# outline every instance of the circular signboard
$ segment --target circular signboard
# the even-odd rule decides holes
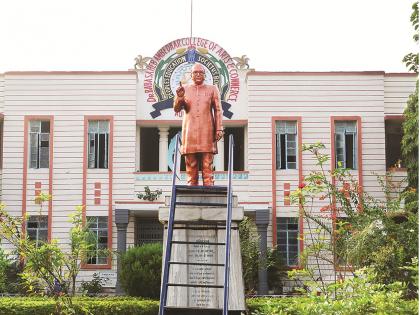
[[[191,83],[191,69],[194,63],[199,63],[203,65],[205,69],[206,75],[205,83],[218,86],[221,96],[223,115],[227,118],[231,119],[234,114],[231,109],[232,103],[237,101],[240,88],[240,84],[239,75],[235,63],[227,52],[217,44],[208,40],[200,38],[193,37],[191,38],[184,38],[175,40],[162,47],[153,57],[150,61],[144,72],[144,80],[143,87],[146,102],[152,106],[150,114],[151,118],[155,119],[161,115],[161,111],[171,109],[176,89],[180,83],[185,84]]]

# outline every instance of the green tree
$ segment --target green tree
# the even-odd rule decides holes
[[[412,6],[413,11],[411,15],[410,20],[411,21],[414,28],[414,33],[413,38],[416,43],[418,43],[419,39],[419,16],[418,5],[418,1],[416,1]],[[417,53],[408,53],[403,59],[403,61],[406,65],[409,70],[410,71],[414,71],[412,72],[418,73],[419,58],[419,54]]]
[[[253,294],[257,293],[259,281],[258,274],[259,268],[266,268],[268,275],[268,289],[276,294],[282,293],[283,289],[283,281],[287,276],[285,263],[277,248],[268,248],[265,254],[262,253],[260,249],[260,237],[257,231],[257,227],[254,221],[249,216],[244,216],[244,218],[239,225],[239,233],[241,253],[242,268],[245,290],[245,294]]]
[[[257,290],[258,286],[258,274],[259,264],[261,263],[259,246],[260,238],[257,232],[257,228],[255,224],[249,217],[245,216],[243,220],[239,223],[239,231],[241,254],[243,274],[245,288],[246,294],[255,294]]]
[[[3,249],[1,247],[0,249],[0,293],[7,292],[7,270],[10,266],[12,263],[7,254],[5,254]]]
[[[418,165],[418,134],[419,118],[418,91],[419,85],[417,80],[415,92],[411,95],[410,95],[404,114],[405,119],[403,123],[402,151],[404,162],[407,168],[408,187],[405,193],[406,195],[405,202],[409,211],[417,213],[418,211],[418,174],[419,170]]]
[[[407,106],[404,111],[404,115],[405,119],[403,125],[402,151],[404,162],[407,168],[408,176],[408,185],[405,198],[406,206],[407,210],[417,213],[418,211],[418,174],[419,170],[418,165],[418,127],[419,123],[418,94],[418,80],[417,80],[415,92],[408,98]],[[419,20],[418,1],[412,5],[413,12],[410,19],[414,28],[415,33],[413,37],[414,40],[417,44],[419,40]],[[403,60],[409,70],[418,73],[419,55],[418,53],[410,53],[405,56]]]
[[[22,225],[25,222],[23,218],[11,216],[6,210],[4,205],[0,205],[0,238],[4,239],[12,245],[23,266],[23,270],[20,275],[24,283],[28,293],[53,296],[56,301],[56,314],[74,314],[74,309],[72,299],[75,294],[76,279],[87,254],[94,246],[96,241],[86,225],[83,224],[82,215],[82,206],[78,206],[75,212],[70,215],[70,220],[72,227],[70,230],[70,248],[66,249],[59,245],[56,239],[48,242],[36,243],[36,241],[30,240],[26,234],[22,232]],[[40,208],[42,212],[42,203],[48,201],[52,196],[42,193],[36,198],[41,204]]]
[[[312,172],[304,178],[305,184],[291,194],[291,201],[300,205],[300,209],[306,223],[305,238],[307,242],[300,258],[303,269],[295,271],[290,275],[296,278],[304,278],[313,280],[303,284],[314,290],[328,294],[329,286],[322,273],[325,264],[340,268],[333,268],[335,282],[345,277],[351,270],[366,267],[372,268],[376,276],[376,282],[384,284],[390,284],[397,281],[407,283],[406,295],[412,297],[416,295],[417,285],[413,279],[412,269],[406,269],[413,264],[413,258],[418,257],[418,215],[410,212],[404,212],[401,208],[404,195],[393,192],[387,187],[381,186],[388,198],[384,200],[375,198],[364,192],[347,169],[337,168],[333,171],[326,171],[325,163],[329,162],[329,156],[321,152],[325,150],[325,145],[319,144],[304,146],[302,150],[311,152],[315,157],[319,169]],[[386,179],[380,179],[379,185],[387,185],[390,181]]]

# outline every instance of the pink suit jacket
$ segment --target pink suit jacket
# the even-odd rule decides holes
[[[173,107],[176,113],[184,109],[185,113],[183,117],[182,130],[182,142],[181,153],[185,154],[205,152],[217,153],[216,131],[223,129],[222,124],[221,103],[219,89],[213,85],[208,85],[204,84],[198,85],[192,84],[184,87],[185,91],[184,97],[180,98],[176,95],[174,101]]]

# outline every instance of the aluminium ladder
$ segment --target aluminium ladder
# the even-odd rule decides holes
[[[229,151],[228,174],[228,186],[194,186],[176,185],[176,179],[178,178],[180,159],[179,146],[180,142],[180,132],[176,136],[175,153],[172,180],[172,189],[167,232],[166,247],[164,261],[163,274],[160,297],[159,315],[166,315],[167,305],[168,286],[187,287],[210,288],[223,289],[223,304],[222,315],[228,315],[229,305],[229,282],[230,260],[231,227],[232,215],[232,205],[233,201],[232,190],[233,156],[233,135],[229,135]],[[192,206],[210,206],[227,207],[226,222],[225,227],[226,231],[225,236],[225,243],[196,241],[194,242],[173,240],[173,231],[175,227],[175,211],[177,205]],[[192,265],[224,267],[224,283],[215,285],[203,284],[169,283],[169,272],[171,265]],[[224,264],[198,263],[180,262],[171,261],[172,247],[173,244],[182,244],[186,245],[193,244],[204,245],[225,246],[225,259]],[[226,203],[179,202],[176,197],[184,193],[201,193],[206,195],[217,194],[226,194]],[[215,224],[216,231],[219,224]],[[204,224],[200,222],[200,225]]]

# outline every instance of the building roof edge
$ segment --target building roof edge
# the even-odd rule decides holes
[[[137,74],[137,72],[133,70],[127,70],[125,71],[12,71],[6,72],[2,75],[57,75],[109,75],[111,74],[116,75]]]
[[[291,72],[293,71],[288,72],[288,71],[283,72],[257,71],[253,71],[248,73],[248,75],[385,75],[385,71],[342,71],[310,72]]]

